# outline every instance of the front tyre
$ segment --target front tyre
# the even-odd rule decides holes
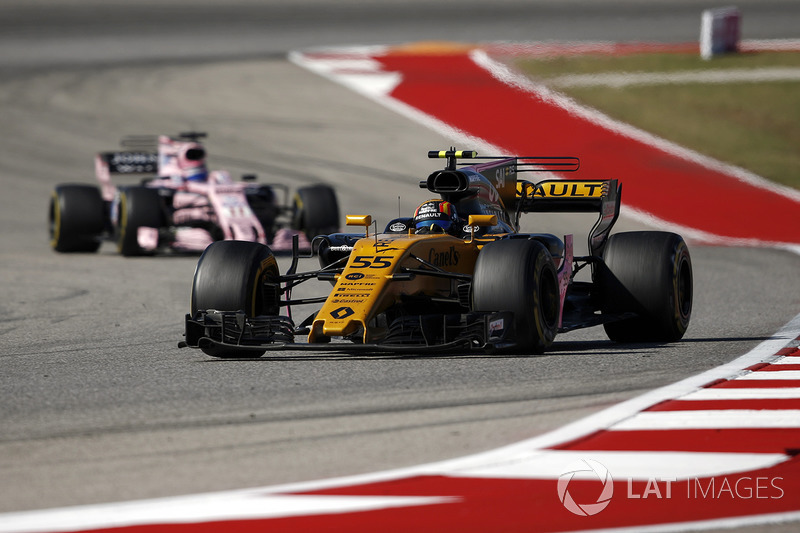
[[[158,189],[143,187],[131,187],[120,190],[118,208],[117,247],[119,252],[124,256],[138,256],[151,254],[154,250],[145,249],[140,246],[138,238],[138,231],[140,227],[146,227],[159,229],[165,225],[165,215],[162,201]]]
[[[97,252],[102,242],[102,237],[105,227],[105,206],[98,188],[94,186],[75,184],[73,185],[58,185],[52,193],[49,210],[49,230],[51,247],[58,252]]]
[[[556,270],[550,254],[539,241],[519,239],[504,239],[487,244],[480,252],[475,267],[472,288],[472,305],[474,311],[511,311],[514,315],[514,330],[519,351],[542,354],[552,343],[557,332],[560,303]]]
[[[248,318],[263,315],[277,315],[279,310],[279,297],[277,287],[279,272],[277,263],[271,249],[263,244],[245,241],[217,241],[208,246],[198,261],[193,280],[191,296],[191,315],[196,316],[199,311],[211,310],[224,311],[243,311]],[[263,355],[264,351],[260,353],[231,347],[216,346],[212,348],[201,348],[208,355],[223,358],[251,357]]]
[[[636,317],[604,324],[605,331],[610,339],[617,342],[673,342],[682,338],[690,321],[693,298],[693,277],[691,259],[687,245],[681,236],[667,232],[644,231],[614,234],[607,241],[601,263],[597,272],[597,284],[600,294],[602,312],[606,314],[635,313]]]

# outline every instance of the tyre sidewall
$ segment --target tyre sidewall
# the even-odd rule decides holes
[[[279,275],[278,266],[272,251],[266,245],[244,241],[218,241],[208,246],[198,261],[194,274],[191,297],[191,312],[193,316],[200,310],[214,309],[220,311],[244,311],[248,317],[279,314],[277,306],[265,301],[261,292],[262,282],[271,279],[276,279]]]
[[[102,242],[102,237],[105,227],[105,205],[97,187],[86,185],[74,184],[76,185],[59,185],[52,193],[49,212],[49,227],[51,248],[59,252],[97,252]]]
[[[138,240],[138,227],[145,227],[162,228],[165,217],[161,199],[157,189],[145,187],[130,187],[120,190],[117,205],[117,215],[116,240],[119,253],[125,256],[147,255],[154,252],[140,248]]]
[[[602,264],[598,267],[597,283],[600,295],[602,312],[608,314],[631,312],[638,314],[637,318],[605,324],[605,329],[611,339],[616,341],[669,342],[681,339],[688,327],[691,315],[693,285],[690,253],[685,242],[678,234],[652,231],[648,232],[629,232],[612,235],[606,245]]]
[[[520,352],[542,353],[552,344],[557,332],[559,305],[557,275],[551,256],[543,245],[537,241],[520,239],[504,239],[484,246],[476,263],[473,281],[473,311],[510,311],[514,313],[514,333]]]

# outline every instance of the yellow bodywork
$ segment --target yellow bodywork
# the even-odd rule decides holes
[[[430,270],[440,269],[448,272],[472,275],[480,247],[478,241],[468,241],[445,234],[416,235],[412,234],[380,234],[375,236],[362,238],[356,244],[342,273],[338,275],[336,283],[313,323],[308,339],[309,343],[326,342],[332,337],[349,336],[363,330],[363,343],[378,342],[387,332],[375,323],[375,318],[395,303],[403,295],[423,295],[446,298],[455,298],[457,281],[453,279],[419,274],[411,276],[403,272],[403,268]]]

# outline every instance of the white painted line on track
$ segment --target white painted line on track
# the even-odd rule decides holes
[[[796,356],[785,356],[778,360],[771,362],[771,364],[776,365],[791,365],[795,364],[800,365],[800,357]]]
[[[769,81],[800,81],[800,68],[794,67],[776,68],[726,69],[656,73],[636,72],[618,72],[598,74],[566,75],[543,79],[543,83],[561,88],[590,87],[604,87],[621,88],[631,86],[681,84],[702,84],[757,83]]]
[[[316,59],[310,65],[311,69],[319,73],[325,72],[330,73],[341,71],[366,72],[377,72],[381,70],[381,64],[373,58],[368,56],[358,58],[356,57],[349,57],[325,59]]]
[[[725,453],[703,452],[649,451],[535,450],[509,456],[500,461],[490,464],[483,463],[457,470],[442,470],[441,475],[460,477],[475,477],[513,479],[557,479],[573,465],[585,458],[600,462],[616,479],[648,480],[654,478],[673,478],[682,479],[711,477],[772,467],[787,460],[787,456],[781,453]]]
[[[334,75],[338,82],[353,91],[372,98],[380,98],[390,93],[401,81],[401,77],[399,73],[383,71],[380,63],[370,57],[359,58],[353,57],[345,57],[343,58],[317,59],[313,61],[303,63],[308,69],[324,77],[329,78]]]
[[[796,399],[800,398],[800,388],[786,387],[788,388],[707,388],[701,389],[678,398],[680,400],[692,401],[715,400],[741,400],[764,399]]]
[[[609,428],[613,431],[638,430],[714,429],[731,428],[800,428],[800,410],[790,409],[726,409],[720,410],[660,411],[653,411],[641,412]]]
[[[452,502],[456,498],[442,497],[414,497],[314,495],[269,495],[257,490],[224,492],[154,500],[145,500],[103,505],[80,506],[40,511],[0,514],[0,530],[4,533],[25,533],[45,530],[49,532],[72,531],[99,528],[123,527],[144,524],[176,524],[214,521],[280,518],[320,514],[358,512],[400,507],[438,504]]]
[[[736,378],[738,380],[800,380],[800,371],[796,370],[782,370],[780,371],[754,371]]]

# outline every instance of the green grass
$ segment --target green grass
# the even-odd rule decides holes
[[[709,156],[749,170],[769,180],[800,189],[800,81],[710,84],[702,83],[627,86],[619,88],[603,86],[579,87],[554,87],[559,91],[612,117]],[[695,54],[635,54],[627,56],[586,55],[549,58],[542,60],[527,59],[518,61],[517,66],[533,79],[546,84],[563,75],[632,72],[652,73],[776,67],[800,67],[800,53],[776,52],[729,55],[706,61]]]

